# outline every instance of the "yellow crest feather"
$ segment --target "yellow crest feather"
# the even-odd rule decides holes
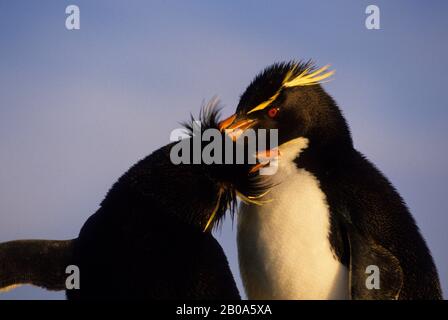
[[[314,85],[320,83],[321,81],[326,79],[330,77],[334,74],[334,71],[330,71],[325,73],[324,72],[331,66],[327,65],[323,67],[311,73],[310,74],[308,69],[307,69],[298,76],[291,80],[291,81],[284,82],[283,87],[292,87],[299,86]]]
[[[320,83],[324,80],[330,78],[334,73],[334,71],[325,72],[331,65],[327,65],[317,70],[310,73],[309,69],[304,70],[300,75],[291,80],[292,75],[297,67],[296,63],[288,72],[283,80],[282,85],[276,93],[267,100],[261,103],[249,111],[247,114],[264,109],[272,103],[279,95],[282,89],[291,87],[302,86],[315,85]]]
[[[214,209],[211,214],[209,218],[203,231],[204,232],[206,232],[214,219],[216,215],[220,205],[221,198],[223,191],[221,188],[218,194],[218,197],[217,202]]]
[[[264,197],[269,191],[268,189],[268,191],[258,196],[247,196],[238,191],[236,192],[238,196],[244,203],[248,204],[252,204],[256,205],[261,206],[272,201],[272,199],[264,200],[260,200],[260,198]]]
[[[280,93],[280,90],[278,90],[274,95],[267,100],[262,103],[258,105],[254,108],[250,110],[247,114],[249,114],[256,111],[265,109],[268,105],[276,99]]]

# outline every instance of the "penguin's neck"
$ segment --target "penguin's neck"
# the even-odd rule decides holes
[[[330,212],[325,195],[320,188],[319,181],[306,169],[298,168],[294,161],[308,146],[309,141],[305,138],[299,138],[280,146],[280,157],[277,173],[272,177],[275,186],[270,193],[270,202],[261,206],[242,204],[238,218],[238,245],[240,269],[244,285],[249,299],[346,299],[348,295],[348,277],[347,270],[335,256],[329,241],[330,225]]]

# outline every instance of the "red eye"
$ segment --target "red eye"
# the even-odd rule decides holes
[[[279,109],[274,107],[272,109],[271,107],[268,111],[268,116],[271,118],[275,118],[277,116]]]

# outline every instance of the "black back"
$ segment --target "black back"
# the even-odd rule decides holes
[[[413,218],[400,195],[379,170],[355,149],[339,150],[318,150],[310,148],[302,153],[297,160],[297,165],[313,173],[318,179],[331,209],[331,229],[330,240],[340,260],[351,269],[352,285],[352,297],[359,299],[371,298],[426,299],[441,299],[442,297],[438,274],[429,250]],[[380,275],[383,284],[382,291],[365,290],[366,266],[374,264],[384,271]]]
[[[68,299],[241,299],[222,248],[209,231],[204,232],[204,228],[219,199],[218,194],[223,185],[216,176],[224,175],[223,169],[214,166],[187,164],[173,165],[170,159],[171,144],[158,150],[135,165],[119,179],[109,192],[98,211],[88,219],[75,242],[73,265],[79,265],[81,275],[80,290],[67,290]],[[224,193],[219,204],[218,219],[223,215],[232,201],[232,190]]]

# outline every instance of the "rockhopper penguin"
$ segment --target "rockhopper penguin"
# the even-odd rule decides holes
[[[318,69],[310,62],[275,63],[257,76],[242,95],[235,114],[224,121],[220,129],[247,128],[278,129],[279,142],[276,151],[279,157],[278,171],[270,178],[273,186],[269,194],[270,202],[260,206],[243,202],[237,215],[238,223],[237,239],[240,270],[246,292],[249,299],[442,299],[437,271],[429,250],[401,196],[378,169],[354,148],[348,126],[336,103],[324,90],[319,83],[333,74],[325,67]],[[369,266],[377,266],[379,271],[379,289],[366,286]]]
[[[223,218],[226,210],[234,208],[237,189],[254,197],[256,189],[250,190],[241,177],[250,175],[246,166],[191,164],[173,164],[170,158],[170,151],[175,142],[154,152],[129,169],[112,187],[96,212],[85,223],[77,239],[65,241],[37,240],[20,240],[0,244],[0,288],[21,284],[32,284],[53,290],[65,290],[65,268],[69,265],[77,265],[80,270],[80,290],[67,290],[67,298],[75,299],[239,299],[240,297],[223,250],[211,233],[212,228]],[[216,101],[207,105],[200,118],[202,123],[201,130],[218,128]]]

